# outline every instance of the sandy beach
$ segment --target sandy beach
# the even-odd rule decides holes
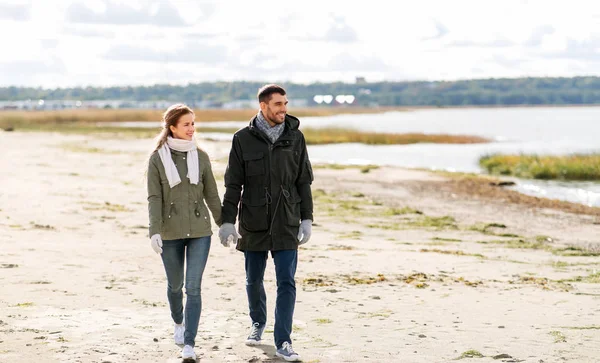
[[[546,205],[539,206],[486,197],[457,186],[448,176],[423,171],[384,167],[364,173],[358,168],[335,169],[315,166],[315,223],[311,240],[299,253],[293,345],[305,362],[450,362],[456,359],[481,362],[600,362],[600,212],[592,207],[577,213]],[[9,132],[0,132],[0,140],[4,153],[0,163],[0,362],[179,362],[180,347],[174,345],[166,294],[166,278],[160,258],[151,250],[147,234],[148,217],[144,176],[145,162],[154,141],[129,137]],[[265,281],[268,297],[269,319],[263,347],[248,347],[243,344],[250,324],[247,312],[243,255],[220,244],[215,232],[202,286],[203,308],[196,349],[200,362],[276,362],[272,330],[276,283],[271,259],[268,263]],[[222,197],[224,190],[223,175],[230,144],[199,138],[200,144],[210,154]]]

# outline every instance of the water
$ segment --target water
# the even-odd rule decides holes
[[[402,112],[392,112],[381,114],[343,115],[327,117],[305,117],[301,119],[301,126],[314,128],[333,127],[362,130],[373,132],[446,134],[482,136],[491,139],[492,143],[461,145],[427,144],[373,146],[358,144],[317,145],[308,147],[312,161],[345,164],[365,164],[388,165],[465,172],[482,172],[477,162],[481,156],[496,153],[531,153],[561,155],[576,153],[600,152],[598,137],[600,133],[600,107],[524,107],[520,108],[480,108],[426,109]],[[526,194],[572,201],[592,206],[600,206],[600,183],[594,183],[518,180],[516,190]],[[209,127],[244,127],[248,122],[212,122],[201,124]],[[132,123],[140,127],[156,127],[158,123]],[[231,138],[219,133],[209,135],[214,138]]]

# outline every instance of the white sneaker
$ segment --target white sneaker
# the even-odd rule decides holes
[[[301,361],[301,359],[300,355],[295,352],[292,348],[292,345],[288,342],[284,342],[281,348],[276,350],[276,356],[281,358],[287,361]]]
[[[265,325],[262,325],[262,326],[258,323],[254,323],[251,328],[250,334],[249,335],[245,343],[246,345],[250,346],[254,346],[259,345],[262,343],[261,338],[263,333],[265,329]]]
[[[191,361],[196,362],[196,358],[197,358],[193,347],[188,345],[185,345],[182,351],[182,357],[183,361]]]
[[[179,345],[183,345],[184,343],[184,337],[185,327],[184,323],[180,324],[174,324],[174,331],[173,336],[175,344]]]

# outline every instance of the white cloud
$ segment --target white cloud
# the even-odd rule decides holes
[[[302,82],[327,81],[353,81],[356,76],[365,76],[369,81],[388,80],[421,80],[480,78],[490,77],[600,75],[600,3],[592,0],[570,0],[569,5],[541,0],[519,1],[481,0],[424,0],[417,2],[395,2],[372,0],[368,3],[368,14],[364,3],[337,0],[323,1],[284,2],[275,6],[240,0],[218,1],[160,0],[3,0],[0,6],[0,32],[12,35],[3,39],[3,48],[19,50],[0,53],[0,86],[21,85],[52,87],[78,85],[146,84],[171,82],[182,83],[218,80],[269,80]]]
[[[31,16],[30,11],[31,10],[29,5],[15,4],[0,4],[0,19],[7,19],[17,21],[25,21],[29,20]]]
[[[145,5],[139,8],[135,8],[124,3],[115,2],[107,0],[103,3],[104,7],[103,11],[98,12],[80,2],[75,2],[70,5],[67,10],[66,18],[67,22],[88,24],[92,23],[101,24],[126,25],[145,24],[160,26],[171,26],[178,27],[186,25],[176,8],[167,1],[159,1],[157,4]]]
[[[162,63],[166,62],[177,63],[218,64],[226,61],[228,55],[226,47],[218,45],[211,46],[196,42],[188,42],[183,47],[172,50],[157,50],[141,46],[133,45],[116,45],[111,47],[104,57],[109,60],[124,61],[157,62]]]

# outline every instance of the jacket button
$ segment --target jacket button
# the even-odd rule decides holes
[[[197,201],[193,202],[196,204],[197,204]]]
[[[190,235],[188,232],[187,236],[189,237]]]
[[[207,219],[206,215],[204,218],[205,219]]]
[[[200,213],[196,212],[196,215],[199,216],[199,214]]]
[[[183,157],[184,160],[187,158]]]
[[[169,203],[172,205],[175,203],[173,202]]]
[[[171,218],[171,215],[169,215],[168,218]]]

